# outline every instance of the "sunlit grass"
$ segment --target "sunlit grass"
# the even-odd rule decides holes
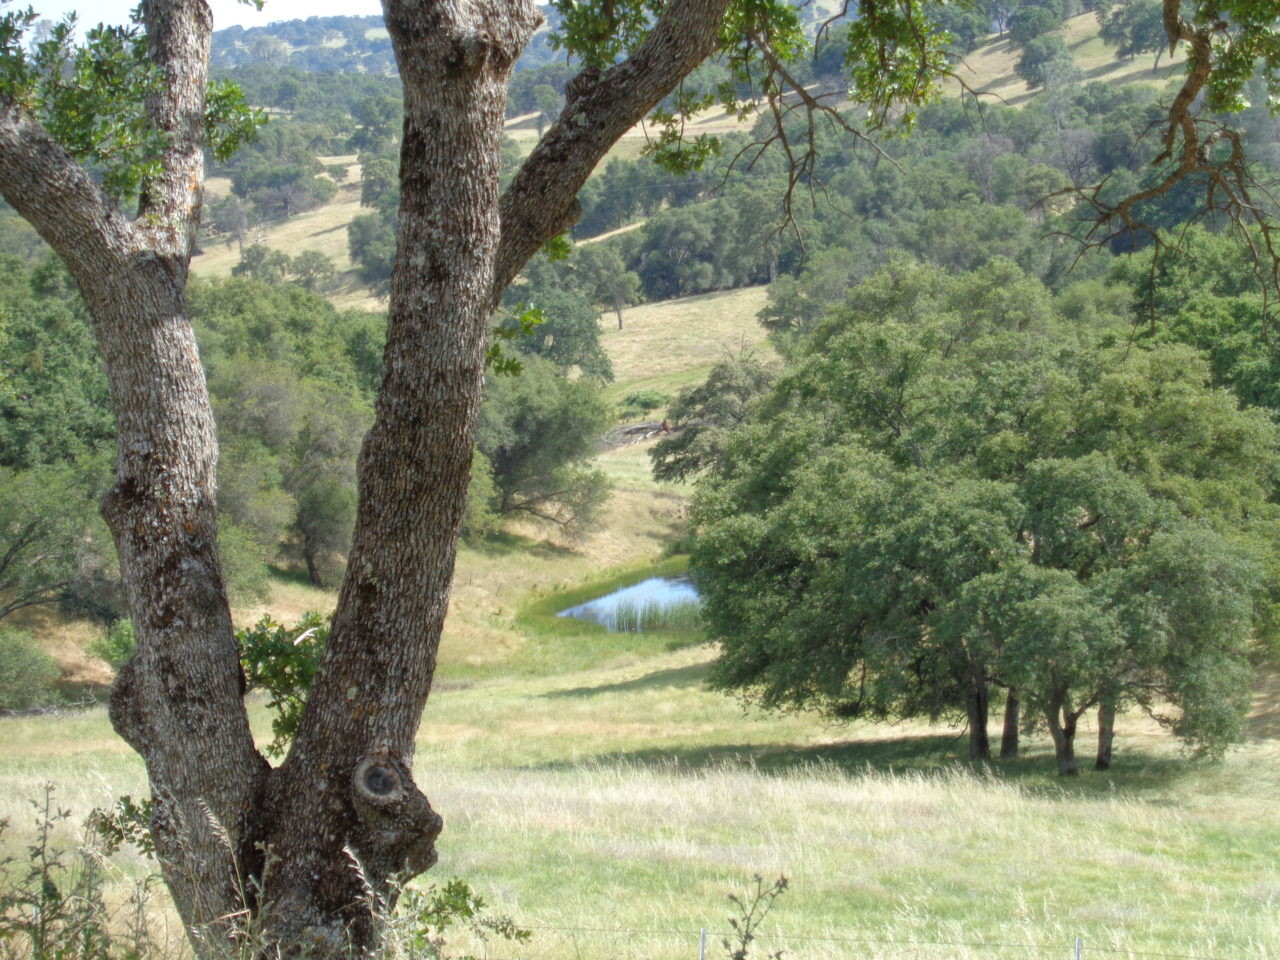
[[[1054,777],[1050,746],[1037,736],[1022,761],[986,769],[959,761],[964,745],[958,731],[921,725],[829,727],[810,718],[743,712],[735,702],[703,688],[709,648],[635,653],[631,663],[445,685],[433,695],[420,736],[415,776],[447,821],[435,878],[462,876],[496,906],[536,931],[518,955],[527,960],[581,956],[675,958],[695,955],[699,929],[726,930],[726,893],[742,890],[754,873],[792,879],[765,930],[790,956],[818,958],[859,952],[805,939],[823,937],[884,940],[868,952],[875,957],[1031,957],[1031,946],[1053,947],[1050,956],[1067,956],[1076,935],[1095,953],[1107,949],[1260,960],[1280,952],[1278,755],[1272,742],[1251,743],[1218,767],[1183,763],[1164,735],[1134,717],[1122,724],[1117,770],[1066,782]],[[77,816],[121,792],[142,793],[142,764],[112,737],[101,709],[75,718],[4,720],[0,767],[7,815],[19,829],[31,818],[24,800],[51,778]],[[1012,943],[1006,953],[951,944]],[[606,634],[604,642],[624,644],[640,638]]]

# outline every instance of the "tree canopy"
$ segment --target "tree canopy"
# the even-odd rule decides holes
[[[718,462],[698,491],[693,565],[721,651],[714,682],[770,706],[817,707],[836,716],[968,715],[973,756],[984,756],[988,687],[1003,686],[1039,709],[1058,745],[1062,773],[1076,769],[1071,740],[1078,717],[1089,708],[1137,703],[1169,721],[1196,749],[1217,754],[1240,734],[1242,677],[1251,646],[1270,620],[1275,565],[1277,434],[1273,419],[1211,386],[1208,365],[1194,351],[1174,345],[1138,347],[1065,324],[1011,264],[996,262],[977,274],[953,276],[902,261],[854,288],[800,345],[782,377],[751,421],[728,436]],[[1203,590],[1217,597],[1212,627],[1193,613]]]

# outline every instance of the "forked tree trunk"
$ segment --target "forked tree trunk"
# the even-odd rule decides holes
[[[1016,688],[1010,688],[1007,693],[1005,705],[999,758],[1004,759],[1012,759],[1017,758],[1019,751],[1020,702],[1018,697]]]
[[[264,952],[319,958],[378,947],[377,910],[392,906],[397,884],[432,865],[441,822],[411,776],[414,737],[431,682],[446,607],[470,467],[491,308],[530,255],[577,219],[577,190],[612,145],[712,51],[729,0],[671,0],[632,56],[604,72],[585,71],[572,83],[568,102],[499,202],[498,165],[506,89],[513,63],[540,19],[533,0],[386,0],[386,18],[405,86],[400,221],[382,384],[372,428],[360,453],[357,525],[329,638],[292,750],[276,771],[254,749],[243,703],[243,682],[217,553],[214,471],[217,452],[207,392],[183,295],[200,212],[206,68],[212,24],[205,0],[143,0],[150,57],[165,75],[162,89],[147,105],[152,121],[168,138],[160,174],[147,183],[136,218],[129,221],[17,101],[0,98],[0,191],[66,261],[86,299],[108,370],[118,425],[117,482],[102,507],[116,541],[139,652],[119,675],[111,705],[112,723],[145,760],[155,804],[153,828],[163,873],[198,954],[222,957],[234,928],[256,915]]]
[[[1079,773],[1074,750],[1074,739],[1076,731],[1078,715],[1071,710],[1070,702],[1065,691],[1052,698],[1045,707],[1045,716],[1054,745],[1059,776],[1073,776]]]

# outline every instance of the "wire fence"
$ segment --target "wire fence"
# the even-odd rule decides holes
[[[1089,960],[1093,958],[1133,958],[1137,960],[1238,960],[1230,956],[1143,951],[1119,946],[1087,943],[1083,937],[1055,943],[947,940],[900,940],[869,936],[815,936],[774,933],[754,935],[745,955],[760,960],[780,957],[786,960],[832,960],[855,957],[864,960],[1010,960],[1028,958],[1051,960]],[[597,927],[527,926],[532,938],[524,944],[481,942],[463,954],[448,950],[450,958],[474,957],[478,960],[676,960],[732,960],[740,946],[737,932],[707,929],[642,929]]]

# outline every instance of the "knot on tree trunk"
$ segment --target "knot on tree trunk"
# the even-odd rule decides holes
[[[493,41],[488,32],[483,30],[474,30],[466,33],[455,41],[451,55],[446,60],[446,65],[451,70],[468,73],[476,73],[488,58],[493,47]]]
[[[442,818],[432,809],[426,795],[417,788],[406,764],[388,750],[380,749],[367,754],[354,768],[351,784],[353,804],[359,823],[351,837],[353,850],[371,877],[395,878],[402,882],[430,868],[437,860],[435,842],[443,826]]]
[[[108,715],[114,730],[136,751],[145,755],[146,738],[144,734],[145,728],[145,710],[142,703],[133,658],[120,667],[112,687],[108,707]]]

